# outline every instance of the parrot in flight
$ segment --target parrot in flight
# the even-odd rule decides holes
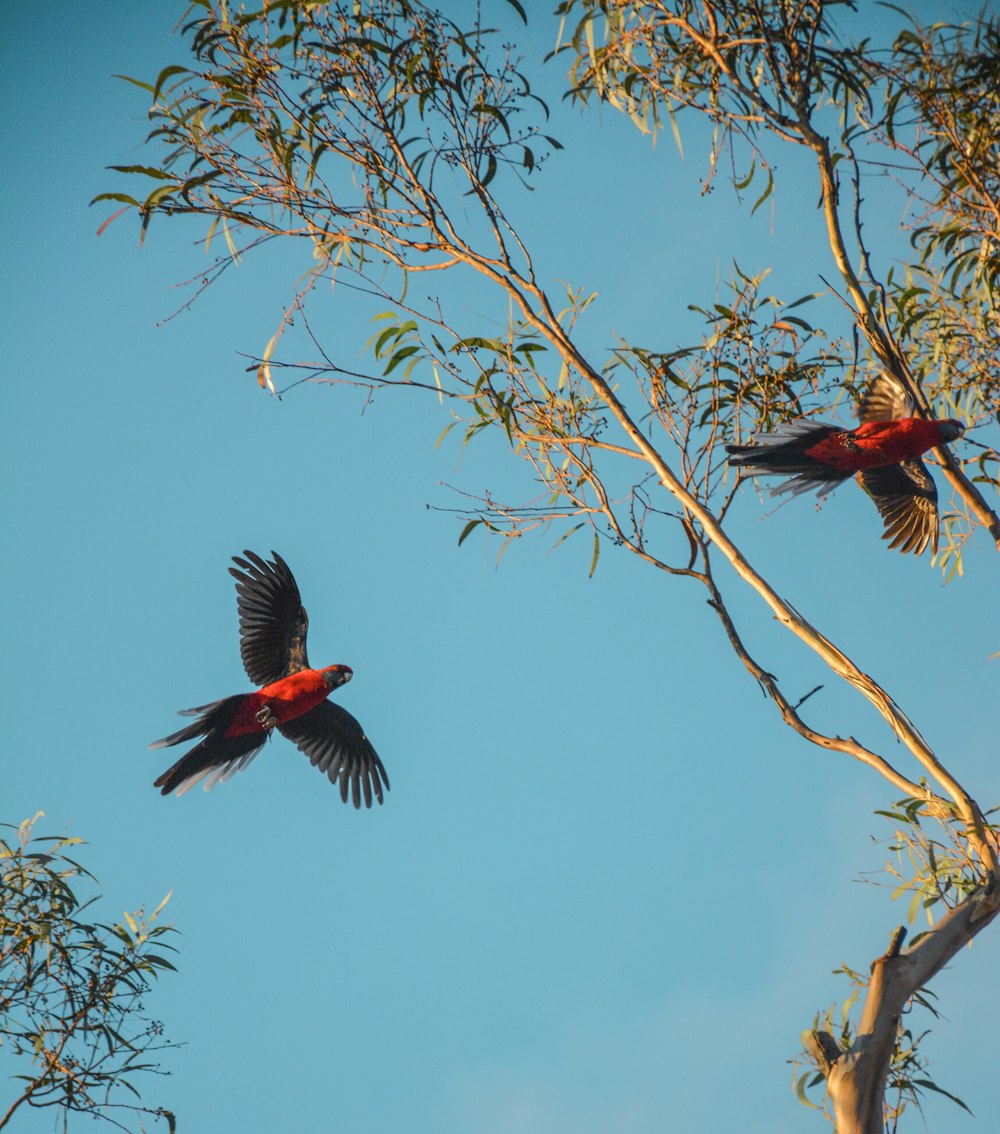
[[[293,742],[334,783],[339,783],[341,798],[346,803],[350,792],[355,807],[371,807],[373,795],[380,805],[390,784],[382,763],[358,721],[342,707],[327,700],[329,694],[353,678],[352,668],[338,664],[319,669],[310,668],[306,651],[308,620],[294,576],[284,560],[274,551],[270,563],[248,550],[242,558],[235,556],[229,571],[235,577],[243,666],[257,691],[239,694],[180,713],[198,718],[182,729],[150,745],[154,749],[200,739],[194,747],[153,782],[165,796],[175,790],[179,796],[204,778],[205,791],[247,766],[276,729]]]
[[[873,499],[883,519],[888,547],[920,555],[929,544],[937,552],[939,527],[936,485],[921,458],[922,453],[961,437],[966,427],[956,419],[934,420],[914,417],[912,400],[895,380],[880,374],[858,405],[859,427],[851,430],[813,420],[796,420],[780,424],[773,433],[757,434],[754,446],[726,444],[730,463],[755,475],[766,474],[785,475],[790,478],[770,490],[770,495],[816,490],[821,497],[855,474]]]

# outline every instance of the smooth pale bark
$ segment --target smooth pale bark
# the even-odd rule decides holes
[[[982,886],[949,912],[906,952],[899,951],[905,931],[897,930],[886,953],[875,961],[857,1034],[849,1050],[842,1052],[833,1036],[826,1032],[813,1032],[808,1046],[827,1082],[837,1134],[883,1134],[885,1089],[900,1016],[908,1001],[924,986],[967,944],[1000,913],[1000,879],[994,878],[988,885]]]

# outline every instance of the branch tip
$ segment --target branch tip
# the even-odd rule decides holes
[[[903,926],[899,926],[893,933],[886,953],[883,959],[892,958],[898,956],[904,939],[905,939],[908,930]]]

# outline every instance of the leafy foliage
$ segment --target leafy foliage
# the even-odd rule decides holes
[[[165,1039],[162,1023],[147,1016],[143,1000],[161,973],[175,968],[162,950],[173,951],[163,938],[174,930],[154,924],[167,899],[148,915],[141,909],[110,925],[91,921],[82,915],[98,898],[79,899],[78,885],[96,882],[92,875],[65,852],[81,843],[80,839],[34,835],[34,817],[15,830],[13,839],[0,839],[0,1046],[7,1051],[5,1066],[16,1085],[16,1095],[0,1116],[0,1130],[11,1123],[21,1106],[54,1110],[61,1115],[64,1129],[73,1112],[99,1118],[127,1131],[131,1120],[146,1116],[164,1120],[172,1132],[176,1123],[168,1110],[143,1106],[136,1080],[149,1073],[160,1073],[154,1055],[174,1045]]]
[[[167,66],[152,84],[131,79],[153,95],[151,141],[166,148],[162,166],[111,167],[158,183],[143,199],[127,198],[140,209],[144,231],[155,214],[192,213],[213,215],[226,233],[233,228],[298,236],[313,243],[317,258],[327,265],[349,254],[357,264],[375,252],[405,267],[448,244],[443,231],[435,241],[436,194],[472,194],[489,208],[491,183],[502,167],[530,174],[556,140],[543,135],[535,119],[548,113],[506,48],[494,67],[484,49],[491,32],[477,23],[465,29],[424,4],[385,0],[315,4],[279,0],[256,12],[233,14],[196,0],[204,13],[185,27],[197,67]],[[124,195],[102,195],[96,199],[126,200]],[[460,239],[446,222],[447,235]]]
[[[926,830],[927,811],[925,798],[906,798],[896,802],[891,810],[876,812],[894,826],[894,834],[888,845],[893,857],[885,865],[885,874],[895,880],[892,896],[896,899],[911,896],[906,921],[912,927],[920,911],[924,912],[930,925],[934,924],[934,907],[940,905],[951,910],[975,892],[981,881],[979,865],[961,829],[946,823],[936,825],[937,837]]]
[[[888,280],[889,305],[897,335],[915,361],[915,371],[925,386],[937,391],[951,409],[974,421],[1000,420],[1000,368],[996,348],[1000,310],[997,299],[1000,264],[1000,23],[994,16],[965,26],[939,23],[926,28],[916,23],[899,34],[889,61],[871,60],[868,65],[872,79],[885,85],[885,113],[870,124],[872,133],[893,157],[884,166],[910,186],[910,237],[917,257],[905,272]],[[1000,488],[1000,456],[994,447],[979,443],[973,463],[975,483]]]

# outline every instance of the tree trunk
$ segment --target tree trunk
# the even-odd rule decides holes
[[[885,1095],[901,1013],[914,994],[924,987],[951,959],[1000,913],[1000,880],[994,877],[988,884],[979,887],[918,939],[907,953],[899,952],[906,930],[896,929],[886,953],[874,962],[858,1032],[849,1050],[843,1052],[831,1034],[817,1031],[810,1036],[808,1047],[826,1081],[837,1134],[883,1134]]]

